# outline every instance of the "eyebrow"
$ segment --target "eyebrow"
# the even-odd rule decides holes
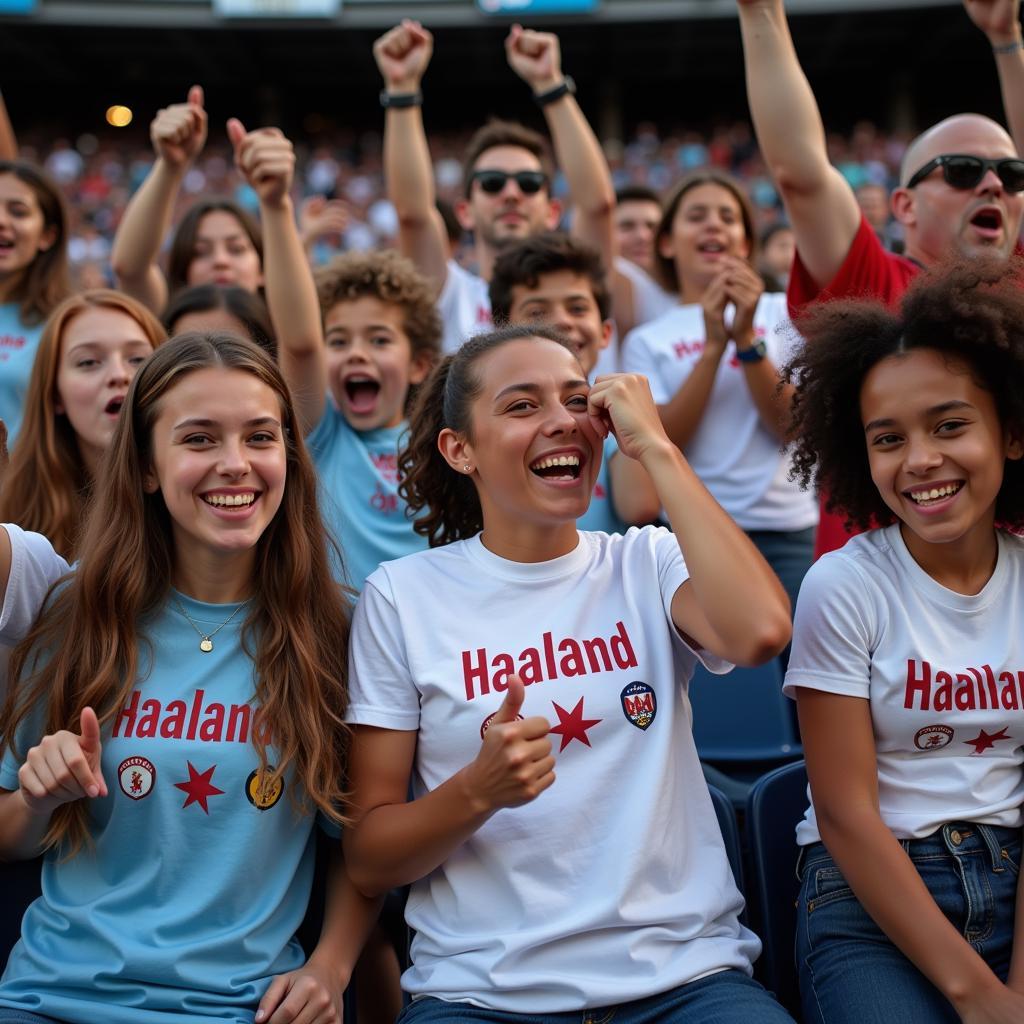
[[[207,428],[214,427],[219,425],[219,421],[203,418],[191,418],[180,422],[173,427],[175,431],[188,428],[203,427]],[[269,426],[270,425],[280,427],[280,422],[275,418],[267,416],[251,419],[243,423],[243,427]]]
[[[539,385],[532,383],[517,383],[509,386],[503,389],[495,396],[494,401],[497,402],[507,395],[516,392],[524,392],[532,394],[538,394],[542,390]],[[565,381],[561,386],[562,390],[577,388],[583,386],[588,386],[588,382],[582,379]]]
[[[967,402],[959,400],[952,400],[929,408],[924,412],[928,416],[936,416],[957,409],[974,409],[975,407]],[[864,426],[865,433],[878,428],[895,426],[896,420],[890,418],[880,418],[871,421]]]

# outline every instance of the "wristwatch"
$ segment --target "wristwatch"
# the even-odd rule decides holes
[[[755,363],[764,359],[767,355],[767,348],[764,340],[758,337],[749,348],[741,350],[737,347],[736,352],[736,356],[739,361],[745,363]]]

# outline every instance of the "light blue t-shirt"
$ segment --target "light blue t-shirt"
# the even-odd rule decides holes
[[[321,482],[320,497],[323,516],[329,530],[342,549],[346,572],[344,582],[361,591],[366,578],[384,561],[395,559],[428,548],[428,539],[415,533],[404,501],[398,493],[397,455],[408,426],[405,422],[396,427],[363,432],[354,431],[340,412],[328,401],[323,418],[306,440]]]
[[[19,304],[15,303],[0,304],[0,417],[7,426],[9,445],[13,444],[21,425],[25,395],[43,328],[42,324],[27,326],[22,323]]]
[[[625,533],[629,526],[622,521],[616,513],[612,499],[611,484],[609,468],[611,459],[619,450],[615,437],[610,434],[604,441],[602,463],[587,513],[577,521],[577,529],[583,531],[599,531],[611,534],[616,533]]]
[[[152,659],[141,643],[139,681],[119,716],[102,728],[102,771],[110,795],[88,802],[91,845],[66,861],[51,851],[44,859],[41,896],[30,907],[0,983],[0,1007],[14,1007],[74,1024],[175,1024],[206,1019],[251,1024],[259,1001],[274,975],[297,969],[306,959],[294,936],[309,900],[314,860],[313,814],[298,814],[290,798],[291,778],[276,793],[260,787],[259,760],[252,743],[254,683],[251,660],[241,647],[242,610],[213,637],[213,651],[201,653],[198,634],[172,600],[142,628],[152,645]],[[178,594],[176,598],[203,630],[213,631],[238,605],[207,605]],[[19,760],[8,749],[0,766],[0,789],[17,790]],[[33,726],[19,730],[20,757],[42,737],[38,715]]]

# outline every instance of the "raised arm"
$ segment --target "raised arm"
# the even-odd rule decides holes
[[[1020,18],[1020,0],[964,0],[965,9],[972,20],[985,34],[992,48],[1000,83],[1005,116],[1018,154],[1024,153],[1024,54]]]
[[[18,147],[16,138],[4,99],[0,94],[0,159],[12,161],[18,159]]]
[[[326,358],[318,299],[312,272],[299,235],[289,192],[293,179],[295,159],[293,146],[276,127],[247,132],[238,119],[230,119],[227,125],[229,138],[234,148],[236,165],[258,196],[264,237],[264,276],[266,299],[278,346],[281,369],[292,392],[300,422],[306,434],[316,426],[323,414],[327,389]]]
[[[646,378],[636,374],[621,374],[600,378],[590,391],[589,402],[593,417],[614,431],[623,455],[636,459],[650,475],[689,569],[689,580],[680,587],[672,601],[672,618],[677,628],[703,649],[737,664],[758,665],[779,654],[791,635],[789,601],[778,579],[747,536],[711,496],[662,428]]]
[[[207,118],[202,87],[194,86],[189,91],[187,102],[170,106],[159,111],[150,128],[151,138],[157,158],[147,178],[129,202],[115,236],[111,258],[113,271],[119,288],[140,301],[159,316],[167,302],[167,283],[158,265],[158,258],[163,240],[169,229],[175,201],[188,168],[202,150],[207,137]]]
[[[748,100],[760,149],[782,197],[795,234],[798,253],[815,283],[824,289],[838,273],[859,229],[861,214],[852,189],[828,160],[824,130],[817,103],[795,53],[782,0],[738,0],[744,51]]]
[[[388,106],[385,116],[384,145],[384,168],[388,196],[395,208],[399,225],[399,248],[440,293],[447,277],[448,245],[444,224],[437,209],[432,162],[423,123],[421,102],[408,106]],[[374,43],[374,56],[384,81],[384,89],[387,96],[412,97],[420,96],[422,78],[429,64],[433,47],[433,36],[417,22],[406,19]]]

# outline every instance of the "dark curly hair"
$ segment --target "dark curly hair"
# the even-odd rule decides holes
[[[1024,263],[977,258],[940,267],[919,277],[905,295],[898,313],[875,301],[850,300],[833,301],[810,307],[796,325],[807,342],[783,370],[784,378],[795,385],[790,436],[793,442],[791,475],[805,487],[815,485],[826,497],[826,510],[846,517],[846,523],[863,529],[892,524],[897,518],[883,501],[871,477],[860,409],[861,388],[868,371],[885,358],[919,349],[931,350],[968,364],[976,384],[992,395],[1000,421],[1015,437],[1024,438]],[[1008,459],[996,503],[996,521],[1009,528],[1024,527],[1024,462]]]
[[[470,435],[471,407],[481,390],[482,383],[474,368],[482,356],[507,343],[520,340],[550,340],[573,352],[571,344],[555,330],[544,326],[516,325],[477,335],[465,342],[457,352],[444,358],[419,389],[411,416],[407,444],[397,457],[400,479],[399,490],[412,516],[425,512],[413,524],[415,531],[428,539],[432,548],[475,536],[483,527],[482,511],[476,488],[471,479],[453,470],[440,453],[437,443],[440,432],[446,428],[465,435]]]
[[[540,276],[566,271],[587,279],[602,320],[608,320],[611,312],[611,298],[600,254],[595,248],[577,240],[563,232],[545,232],[514,244],[500,253],[495,261],[489,288],[494,323],[502,323],[510,320],[513,301],[513,291],[517,286],[532,290],[538,287]]]

